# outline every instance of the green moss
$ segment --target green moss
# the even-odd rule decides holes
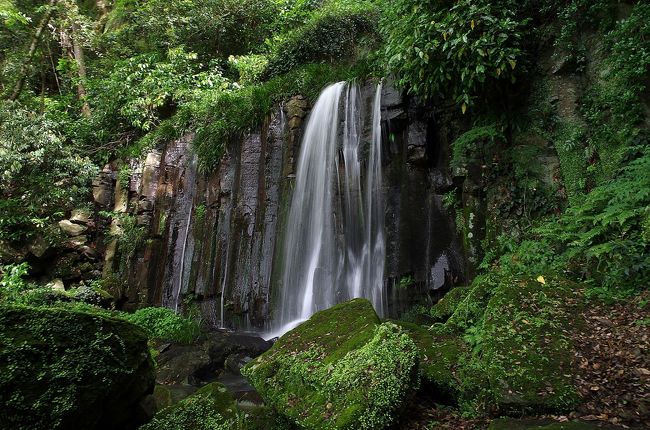
[[[501,278],[486,307],[482,319],[474,326],[465,330],[465,340],[473,346],[473,353],[462,367],[460,374],[463,382],[462,399],[465,408],[471,410],[498,411],[504,413],[524,410],[561,412],[571,409],[578,400],[571,374],[572,344],[565,332],[571,328],[570,315],[574,311],[571,307],[576,298],[572,285],[564,281],[546,279],[546,285],[531,279]]]
[[[493,291],[498,286],[498,275],[489,272],[488,274],[477,277],[474,281],[463,299],[456,304],[453,314],[449,318],[445,325],[447,329],[458,333],[462,333],[471,327],[475,327],[483,318],[487,304],[491,296]]]
[[[200,334],[200,327],[198,323],[190,318],[184,317],[167,308],[157,307],[146,308],[140,309],[133,313],[123,313],[119,316],[143,328],[148,334],[152,338],[178,342],[183,343],[190,343],[197,339]]]
[[[304,429],[381,429],[393,422],[396,414],[407,394],[417,386],[417,349],[411,338],[397,326],[391,323],[381,324],[370,303],[363,299],[356,299],[315,314],[312,318],[278,340],[272,349],[247,365],[242,371],[260,393],[268,404]]]
[[[196,393],[184,400],[159,412],[151,422],[140,428],[144,430],[245,430],[243,417],[240,418],[234,399],[223,385],[218,383],[211,383],[199,389]]]
[[[449,399],[457,398],[459,381],[457,375],[458,367],[462,357],[470,351],[467,344],[458,336],[451,333],[441,324],[435,324],[430,328],[414,324],[402,322],[395,322],[406,331],[418,348],[420,359],[420,368],[422,376],[430,385],[429,389],[433,390],[442,397]]]
[[[467,296],[471,291],[469,287],[457,287],[452,289],[437,303],[430,309],[429,314],[435,322],[445,322],[454,312],[457,307]]]
[[[100,426],[120,428],[131,422],[137,413],[139,400],[152,390],[154,382],[153,363],[147,350],[147,337],[143,330],[123,320],[86,312],[60,308],[37,308],[10,306],[1,306],[0,311],[0,405],[3,411],[0,427],[21,429],[84,428],[91,429]]]
[[[576,422],[552,423],[528,420],[518,420],[505,418],[493,421],[488,428],[488,430],[593,430],[600,429],[603,428],[596,423]]]
[[[559,125],[557,133],[554,137],[556,150],[560,163],[560,167],[563,183],[565,187],[567,196],[571,203],[576,198],[584,194],[586,187],[586,182],[588,175],[587,170],[588,164],[585,158],[585,150],[584,145],[586,140],[584,127],[574,122],[564,121]]]

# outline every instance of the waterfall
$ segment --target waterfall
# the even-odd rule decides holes
[[[318,311],[347,299],[364,297],[371,300],[380,316],[384,309],[383,278],[385,254],[384,225],[384,208],[381,186],[382,177],[381,154],[381,85],[377,88],[372,108],[370,142],[363,142],[364,118],[360,91],[357,85],[341,82],[329,86],[321,94],[313,108],[306,127],[299,154],[295,186],[289,211],[284,246],[280,299],[275,320],[275,330],[269,337],[283,334]],[[339,154],[344,168],[339,172]]]

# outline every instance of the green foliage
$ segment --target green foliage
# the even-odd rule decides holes
[[[407,276],[401,277],[397,286],[398,289],[407,289],[413,285],[415,281],[413,277],[409,275]]]
[[[90,180],[97,170],[87,157],[83,156],[65,143],[56,124],[45,117],[13,103],[0,103],[0,240],[20,241],[38,234],[47,236],[50,240],[56,238],[49,226],[57,219],[60,219],[65,212],[86,201],[90,190]]]
[[[19,24],[26,24],[28,21],[28,17],[21,13],[19,9],[17,9],[12,0],[0,0],[0,22],[9,27]]]
[[[131,179],[132,173],[130,166],[125,164],[120,167],[118,172],[117,181],[117,185],[123,189],[128,191],[129,184]]]
[[[445,294],[428,312],[431,318],[436,322],[445,322],[454,312],[459,305],[470,292],[470,289],[466,287],[455,287]]]
[[[203,203],[195,207],[195,216],[197,221],[203,221],[205,217],[207,209],[204,203]]]
[[[21,296],[28,290],[31,288],[24,278],[28,275],[30,267],[27,262],[20,263],[22,264],[9,265],[2,267],[2,276],[0,279],[0,301],[10,301],[12,302],[19,301]]]
[[[245,54],[261,45],[269,35],[279,10],[276,2],[271,0],[189,0],[177,1],[155,0],[140,0],[136,1],[120,1],[111,18],[112,24],[118,34],[110,34],[106,43],[122,44],[132,46],[132,50],[151,50],[162,52],[185,45],[205,58],[226,57],[230,55]]]
[[[117,241],[120,259],[118,270],[119,273],[123,273],[127,268],[129,263],[135,255],[138,249],[143,245],[146,238],[146,228],[138,224],[136,216],[127,213],[109,212],[105,212],[104,215],[117,219],[119,228],[114,233],[109,235],[107,239]]]
[[[592,190],[579,205],[570,207],[557,222],[547,224],[538,231],[554,244],[570,267],[579,267],[581,271],[590,272],[590,278],[607,287],[627,287],[638,288],[649,285],[650,279],[650,242],[644,233],[645,225],[650,214],[650,177],[647,173],[650,169],[650,153],[646,147],[643,156],[633,161],[613,180]]]
[[[516,20],[514,11],[507,2],[494,2],[465,0],[453,3],[442,1],[420,3],[409,0],[398,0],[385,3],[381,26],[386,43],[385,57],[390,71],[398,75],[400,84],[408,88],[410,92],[427,98],[440,97],[449,98],[461,106],[463,112],[480,97],[486,87],[493,87],[503,80],[510,82],[515,80],[515,69],[522,56],[521,43],[525,21]]]
[[[200,334],[200,329],[199,325],[195,320],[184,317],[167,308],[157,307],[139,309],[132,314],[122,313],[121,317],[144,329],[151,338],[184,343],[192,343]]]
[[[260,83],[262,77],[268,66],[268,60],[265,55],[253,54],[240,56],[230,56],[228,60],[228,64],[230,68],[236,70],[238,74],[237,82],[241,85],[248,85]]]
[[[88,93],[95,113],[90,119],[82,121],[78,126],[79,139],[97,139],[101,140],[117,138],[129,129],[134,128],[140,132],[147,132],[156,127],[165,116],[169,116],[175,106],[192,100],[201,90],[228,86],[228,82],[221,76],[221,71],[215,63],[202,70],[196,54],[179,47],[171,49],[164,55],[156,53],[141,54],[115,63],[108,75],[99,79],[93,79],[88,82]],[[99,131],[106,134],[86,136],[94,131]]]
[[[234,400],[223,385],[217,383],[213,383],[201,388],[196,393],[177,404],[163,410],[156,415],[153,420],[140,428],[142,430],[245,430],[249,428],[243,414],[238,411]]]
[[[142,330],[124,321],[79,311],[2,305],[0,309],[0,405],[3,411],[0,421],[0,427],[20,429],[93,428],[99,424],[114,428],[121,428],[134,417],[137,400],[146,395],[154,382],[153,364],[147,350],[146,336]]]
[[[312,14],[311,18],[302,26],[285,34],[278,35],[273,42],[269,59],[268,73],[273,76],[285,73],[303,64],[320,62],[329,63],[355,57],[355,49],[363,36],[375,37],[378,12],[376,7],[369,1],[347,2],[331,2],[325,7]]]
[[[464,133],[453,142],[452,147],[452,155],[451,166],[457,168],[465,167],[469,162],[476,161],[483,163],[487,161],[487,155],[493,152],[498,142],[505,140],[503,135],[496,125],[492,124],[487,126],[475,127]]]
[[[290,96],[301,94],[311,99],[315,99],[326,84],[354,76],[354,69],[347,67],[338,67],[322,65],[308,65],[295,70],[285,75],[279,76],[259,85],[246,86],[235,90],[220,90],[204,91],[201,97],[184,106],[175,117],[163,125],[151,138],[157,141],[178,135],[184,131],[192,128],[197,131],[193,146],[199,157],[200,168],[205,171],[213,169],[219,161],[227,143],[232,139],[260,124],[273,107]]]

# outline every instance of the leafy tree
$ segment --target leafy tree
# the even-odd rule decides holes
[[[0,103],[0,240],[21,240],[37,233],[45,233],[50,223],[62,213],[72,208],[80,202],[88,201],[90,178],[96,173],[96,169],[87,157],[82,156],[64,142],[55,123],[42,116],[10,102]]]

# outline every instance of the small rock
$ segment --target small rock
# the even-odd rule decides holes
[[[57,278],[47,284],[47,287],[52,289],[53,291],[57,291],[64,292],[65,290],[65,286],[63,281],[59,278]]]
[[[73,248],[79,248],[87,244],[88,240],[87,236],[83,235],[79,235],[81,236],[76,236],[70,239],[67,243]]]
[[[71,237],[78,236],[84,233],[88,228],[85,226],[73,223],[69,220],[63,220],[59,222],[60,229],[67,235]]]
[[[41,236],[38,236],[33,242],[29,244],[28,248],[30,253],[36,257],[41,258],[51,247],[50,243]]]
[[[89,225],[91,222],[90,214],[85,210],[83,209],[76,209],[74,210],[73,210],[71,215],[70,220],[72,223],[84,225]]]

